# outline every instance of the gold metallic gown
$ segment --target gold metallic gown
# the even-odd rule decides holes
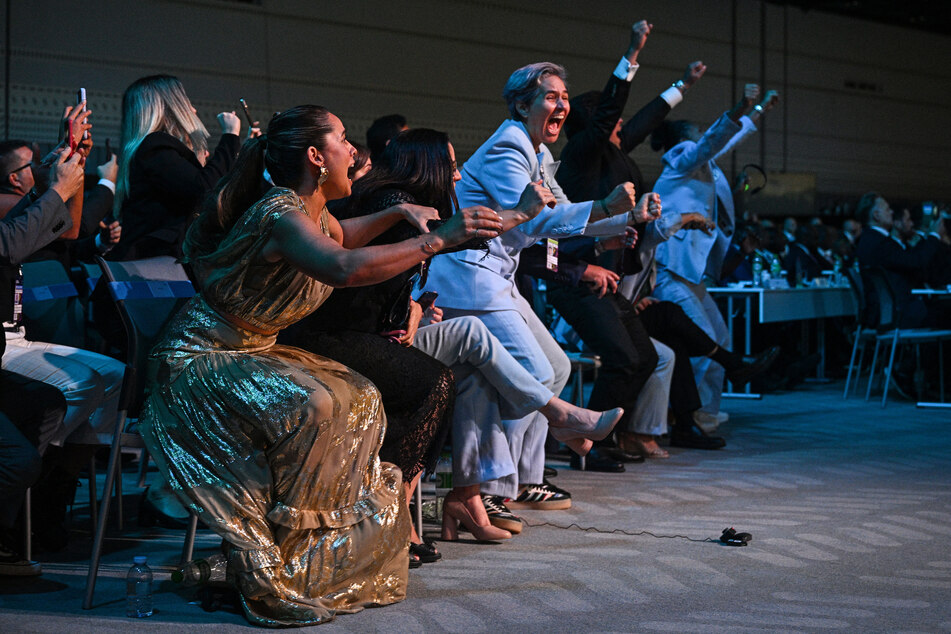
[[[139,424],[146,444],[162,472],[186,504],[230,544],[229,568],[234,574],[248,620],[266,626],[309,625],[330,620],[335,614],[403,600],[407,581],[409,527],[401,496],[400,469],[377,458],[386,426],[379,393],[371,382],[339,363],[287,346],[275,345],[275,335],[260,334],[233,324],[243,322],[256,331],[275,332],[315,310],[331,290],[285,263],[267,263],[260,254],[278,217],[292,210],[308,213],[292,190],[275,188],[241,218],[214,253],[192,262],[203,289],[170,324],[162,341],[152,350],[150,392]],[[326,235],[325,209],[318,222]]]

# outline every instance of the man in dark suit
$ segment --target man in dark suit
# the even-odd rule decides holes
[[[862,232],[856,247],[856,255],[861,271],[877,267],[883,268],[896,297],[896,302],[901,313],[900,328],[920,327],[931,323],[925,303],[911,294],[915,280],[922,279],[937,251],[937,240],[923,240],[913,247],[906,247],[889,235],[894,223],[894,213],[886,200],[876,192],[869,192],[860,199],[857,209],[858,218],[867,227]],[[879,308],[878,296],[870,283],[865,283],[865,290],[868,307],[872,315],[877,315]]]
[[[700,61],[689,64],[682,78],[647,104],[625,123],[621,117],[629,95],[632,78],[639,66],[637,60],[653,25],[641,20],[632,27],[628,49],[603,90],[585,93],[574,98],[565,125],[569,140],[561,155],[561,165],[555,176],[571,200],[604,199],[619,183],[632,182],[639,195],[648,191],[639,168],[629,155],[654,129],[682,99],[686,90],[704,75],[706,68]],[[654,370],[658,357],[648,334],[628,301],[614,295],[617,273],[634,273],[642,268],[635,249],[603,250],[594,238],[578,237],[560,241],[559,249],[588,265],[579,280],[601,288],[596,292],[587,284],[549,282],[548,300],[582,337],[587,345],[601,356],[602,368],[594,387],[589,406],[613,403],[633,413],[637,397]],[[620,470],[614,458],[632,462],[635,458],[607,444],[600,444],[587,456],[587,469]],[[700,436],[690,438],[691,446],[720,447],[723,441]],[[604,276],[615,274],[606,288]]]
[[[935,243],[936,254],[930,262],[926,272],[926,282],[931,288],[941,289],[951,285],[951,217],[937,217],[933,223],[930,231],[924,239]]]
[[[122,229],[115,220],[108,225],[103,221],[112,209],[117,168],[114,153],[106,163],[97,167],[98,179],[97,185],[84,193],[78,240],[54,240],[27,257],[27,261],[58,260],[68,272],[77,260],[90,261],[94,254],[105,252],[118,241]],[[36,151],[28,142],[17,140],[0,141],[0,174],[4,174],[0,186],[0,219],[25,196],[34,190],[45,191],[48,179],[39,170],[40,163],[35,155]]]
[[[56,389],[0,369],[0,575],[26,576],[40,574],[41,570],[37,562],[26,560],[18,553],[12,530],[24,491],[35,483],[40,474],[40,448],[62,424],[66,407],[64,398]],[[0,220],[0,320],[6,325],[13,320],[15,306],[14,287],[18,262],[72,227],[72,219],[65,202],[81,190],[83,175],[79,154],[67,161],[63,152],[53,167],[50,189],[41,196],[26,196]],[[0,341],[0,359],[5,349],[5,335]]]

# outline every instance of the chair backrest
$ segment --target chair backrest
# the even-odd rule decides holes
[[[55,260],[22,263],[24,295],[23,317],[27,338],[34,341],[40,341],[82,348],[85,343],[85,324],[82,307],[77,299],[78,293],[76,288],[62,264]]]
[[[880,267],[872,267],[862,271],[866,280],[871,284],[875,291],[875,295],[878,312],[877,327],[879,331],[885,331],[897,328],[900,321],[900,308],[896,300],[895,292],[890,283],[884,269]]]
[[[144,260],[117,262],[96,258],[102,272],[102,278],[117,309],[126,335],[126,363],[134,374],[133,379],[125,382],[132,384],[125,396],[125,408],[134,415],[141,403],[144,390],[148,354],[165,326],[195,292],[183,267],[169,255]]]
[[[860,325],[865,326],[869,325],[868,305],[864,286],[861,274],[851,266],[844,270],[850,289],[855,300],[857,313],[856,317]]]

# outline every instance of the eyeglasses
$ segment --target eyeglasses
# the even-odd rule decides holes
[[[24,169],[32,166],[32,162],[29,162],[15,169],[8,172],[7,176],[11,175]]]

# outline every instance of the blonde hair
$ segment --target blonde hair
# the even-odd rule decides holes
[[[171,75],[154,75],[138,79],[126,89],[122,99],[121,153],[118,164],[117,188],[114,203],[114,216],[119,219],[122,205],[129,193],[129,173],[132,160],[143,139],[153,132],[162,131],[178,139],[188,147],[202,160],[208,148],[209,133],[196,114],[180,80]]]

